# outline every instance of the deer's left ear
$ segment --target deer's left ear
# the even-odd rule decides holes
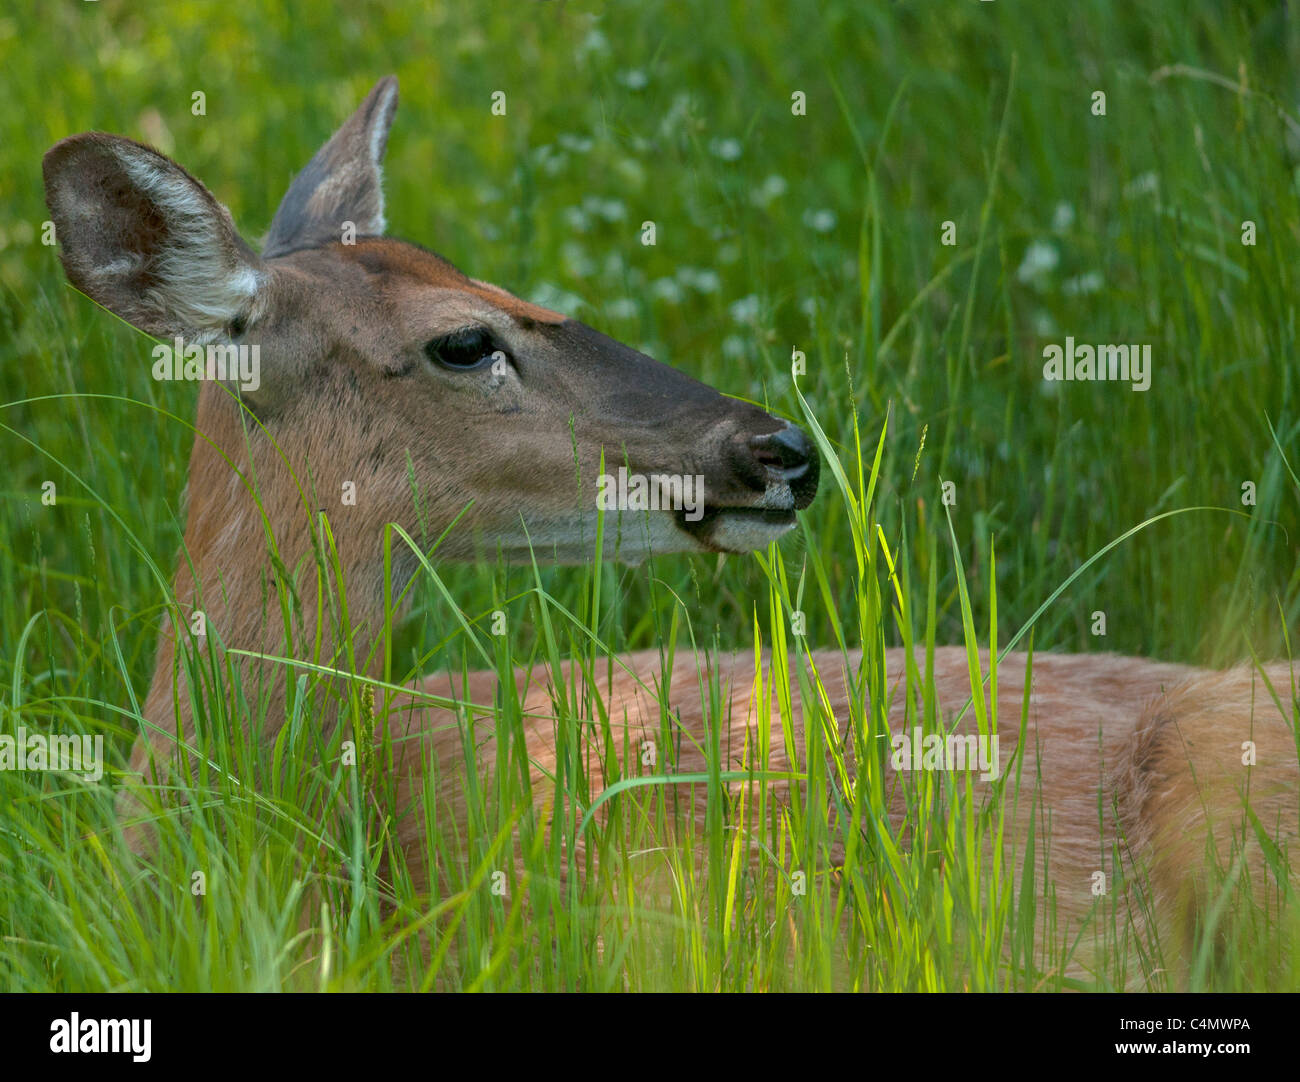
[[[317,153],[293,181],[275,215],[263,247],[263,256],[267,258],[343,240],[347,222],[352,223],[356,236],[379,236],[384,230],[382,179],[380,166],[397,103],[398,86],[396,77],[390,75],[378,82],[361,105]]]
[[[219,336],[233,323],[253,314],[264,277],[259,259],[237,233],[228,212],[205,187],[170,159],[132,140],[99,133],[87,133],[62,140],[46,153],[43,163],[46,196],[60,245],[60,256],[71,283],[133,325],[153,335]]]

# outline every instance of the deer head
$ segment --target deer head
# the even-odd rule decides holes
[[[595,531],[599,466],[647,478],[651,492],[667,477],[703,478],[701,504],[625,514],[618,556],[634,560],[649,552],[750,550],[783,535],[815,495],[819,459],[803,432],[752,405],[730,398],[582,324],[471,277],[419,245],[386,237],[380,167],[397,101],[397,80],[385,77],[294,180],[276,213],[260,255],[239,236],[226,209],[183,168],[151,149],[125,138],[89,132],[60,141],[44,157],[46,191],[68,277],[82,291],[146,333],[186,346],[257,346],[257,378],[204,382],[191,477],[188,546],[208,560],[225,544],[222,573],[241,557],[234,539],[253,530],[253,507],[229,464],[254,467],[271,528],[291,534],[304,506],[327,509],[359,562],[374,561],[385,522],[434,537],[461,515],[438,555],[468,558],[479,552],[589,559]],[[287,464],[295,486],[275,480]],[[350,483],[355,498],[350,506],[338,494]]]

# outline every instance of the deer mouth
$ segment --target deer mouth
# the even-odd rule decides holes
[[[813,444],[801,430],[787,422],[774,431],[731,439],[721,460],[730,468],[719,486],[723,493],[744,493],[736,503],[705,503],[703,514],[676,514],[677,526],[705,550],[736,554],[762,549],[789,533],[797,523],[796,513],[812,504],[818,485],[820,462]]]
[[[818,485],[820,463],[815,448],[802,431],[788,423],[774,431],[732,440],[722,458],[731,469],[720,486],[723,493],[744,493],[737,503],[704,503],[703,513],[675,513],[676,525],[705,550],[737,554],[764,548],[790,532],[797,523],[796,513],[812,504]]]
[[[731,553],[742,553],[765,547],[791,531],[797,523],[795,507],[769,508],[746,506],[706,508],[702,516],[691,522],[682,511],[676,513],[677,525],[707,551]]]

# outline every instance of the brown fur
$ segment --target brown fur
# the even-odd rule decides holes
[[[477,296],[520,322],[562,324],[566,317],[543,307],[523,301],[497,286],[470,278],[445,259],[412,244],[401,244],[380,238],[363,240],[355,245],[338,245],[337,253],[341,258],[361,263],[369,273],[382,277],[392,290],[400,290],[402,278],[440,289],[450,289]]]
[[[1093,890],[1095,873],[1104,872],[1108,891],[1121,890],[1124,934],[1159,937],[1169,965],[1184,964],[1196,906],[1209,886],[1207,841],[1225,869],[1231,863],[1260,898],[1278,889],[1253,830],[1241,831],[1249,805],[1275,843],[1284,847],[1297,842],[1299,783],[1290,670],[1279,663],[1263,671],[1284,702],[1280,713],[1258,673],[1246,667],[1223,673],[1115,655],[1039,654],[1034,659],[1021,796],[1007,811],[1007,858],[1017,870],[1025,859],[1031,816],[1038,839],[1037,878],[1053,884],[1057,944],[1074,944],[1075,972],[1084,972],[1094,959],[1093,941],[1105,937],[1108,919]],[[464,830],[461,726],[456,714],[411,700],[392,722],[399,752],[398,839],[420,883],[429,882],[423,863],[423,763],[431,760],[441,781],[440,796],[457,829]],[[753,701],[753,655],[718,658],[711,667],[724,691],[721,769],[790,770],[766,656],[763,701]],[[608,770],[635,775],[642,741],[661,742],[659,702],[660,656],[654,651],[627,655],[611,679],[603,673],[596,683],[612,728],[613,761],[592,758],[593,799],[603,790]],[[531,780],[539,807],[550,807],[557,764],[554,683],[544,669],[515,675],[518,688],[531,687],[523,702]],[[706,719],[698,691],[697,658],[687,657],[671,673],[673,732],[671,771],[705,771]],[[1025,654],[1012,653],[998,667],[999,756],[1005,772],[1016,746],[1024,693]],[[953,647],[936,649],[934,669],[938,699],[949,722],[971,694],[966,651]],[[823,680],[837,733],[847,737],[849,685],[840,654],[816,652],[811,661]],[[494,702],[495,676],[477,672],[466,687],[442,677],[428,679],[421,691],[481,705]],[[906,732],[902,650],[887,651],[891,732]],[[486,775],[496,766],[491,725],[479,726],[478,768]],[[792,673],[795,745],[804,748],[804,707]],[[897,830],[903,822],[902,787],[888,784],[890,818]],[[760,724],[776,734],[765,763],[754,758]],[[704,822],[706,787],[693,786],[687,813]],[[1243,768],[1241,743],[1256,741],[1257,766]],[[976,732],[974,713],[969,709],[954,731]],[[779,782],[768,790],[780,801],[787,792]],[[981,653],[981,670],[988,674],[989,656]],[[917,651],[918,672],[925,672],[924,655]],[[567,665],[559,684],[572,683]]]

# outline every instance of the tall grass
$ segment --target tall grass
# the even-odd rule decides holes
[[[768,589],[753,611],[753,702],[779,704],[773,728],[758,726],[742,770],[724,769],[720,736],[732,695],[700,664],[698,687],[674,691],[700,697],[712,743],[706,775],[639,771],[632,748],[617,747],[597,676],[621,663],[600,631],[618,598],[601,597],[609,565],[598,559],[584,574],[586,607],[574,613],[549,591],[539,572],[508,603],[532,608],[534,635],[482,635],[484,620],[453,609],[449,665],[495,665],[502,691],[495,704],[429,699],[458,709],[467,765],[474,763],[475,726],[489,725],[503,751],[487,776],[465,769],[467,815],[439,820],[434,794],[449,763],[426,763],[428,865],[441,871],[430,891],[416,889],[393,837],[395,807],[387,706],[421,671],[423,658],[403,672],[386,649],[383,680],[358,677],[343,580],[326,520],[309,578],[325,584],[341,651],[324,658],[287,618],[283,677],[293,686],[285,720],[267,716],[266,697],[247,685],[238,650],[211,649],[182,624],[178,666],[197,728],[180,776],[157,788],[145,816],[158,842],[143,862],[129,852],[108,786],[83,784],[73,775],[7,774],[11,813],[0,836],[7,891],[5,973],[7,987],[99,989],[450,988],[484,989],[1046,989],[1162,986],[1159,942],[1130,939],[1120,907],[1099,901],[1085,926],[1058,934],[1041,841],[1034,830],[1009,857],[1002,845],[1006,816],[1037,764],[1024,738],[1028,701],[1018,718],[998,718],[996,593],[985,634],[976,627],[957,545],[952,547],[979,732],[1019,727],[1018,753],[987,799],[963,772],[896,773],[887,767],[890,695],[905,695],[908,728],[944,732],[934,678],[938,555],[919,597],[901,547],[897,557],[873,513],[886,433],[865,462],[856,425],[851,458],[842,464],[811,412],[807,416],[846,511],[858,584],[855,611],[831,622],[854,688],[839,719],[803,635],[790,630],[825,571],[815,556],[790,564],[775,544],[757,558]],[[1261,910],[1240,904],[1229,876],[1195,959],[1193,987],[1262,986],[1276,980],[1295,922],[1287,891]],[[121,743],[148,726],[133,695],[130,706],[42,690],[18,669],[6,708],[6,728],[106,730]],[[539,814],[521,763],[523,714],[512,670],[540,659],[552,675],[560,800]],[[673,598],[664,646],[665,682],[677,650],[704,651],[687,599]],[[709,811],[703,823],[679,822],[674,789],[705,786]],[[891,691],[887,628],[905,645],[903,689]],[[1081,944],[1101,940],[1087,977],[1069,975]],[[766,769],[773,740],[790,748],[794,773]],[[903,787],[903,820],[891,823],[887,786]],[[114,633],[92,649],[126,668]],[[455,605],[431,559],[421,562],[437,593]],[[1286,852],[1273,853],[1278,884],[1289,880]],[[397,624],[400,595],[385,602],[385,627]],[[53,619],[31,619],[20,649]],[[770,792],[772,781],[794,782],[787,801]],[[290,608],[289,587],[282,581],[277,607]],[[394,528],[390,546],[417,543]],[[585,658],[563,678],[561,659]],[[980,666],[979,645],[990,647],[988,672]]]

